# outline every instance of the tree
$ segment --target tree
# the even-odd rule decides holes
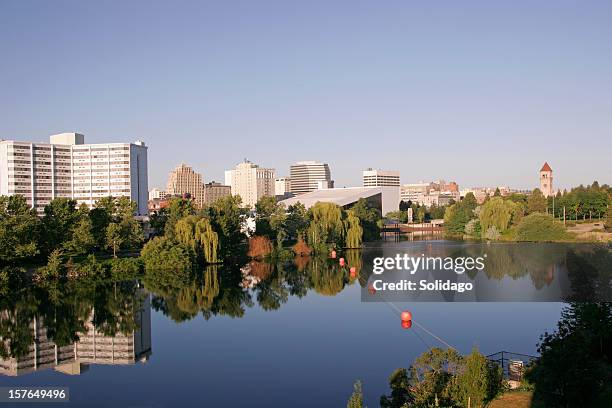
[[[463,235],[467,223],[477,216],[473,213],[477,206],[477,202],[475,196],[470,192],[460,201],[447,208],[444,215],[444,227],[447,232],[453,234],[459,234]]]
[[[494,194],[494,197],[501,197],[501,192],[499,188],[500,187],[496,187]]]
[[[612,205],[608,205],[607,210],[606,228],[611,229],[612,229]]]
[[[262,196],[255,205],[255,219],[256,225],[255,230],[258,235],[267,237],[274,240],[275,234],[270,224],[270,219],[272,215],[276,210],[278,205],[275,196]]]
[[[323,252],[327,251],[327,243],[337,246],[343,245],[344,231],[342,209],[334,203],[324,202],[318,202],[308,210],[311,221],[307,233],[308,244],[316,251]]]
[[[572,303],[564,309],[556,331],[542,335],[538,350],[541,355],[535,366],[527,372],[526,377],[534,386],[534,400],[542,402],[544,406],[569,407],[596,406],[609,406],[609,399],[612,394],[612,322],[612,303]]]
[[[362,385],[360,380],[358,380],[354,383],[353,388],[353,392],[347,403],[347,408],[363,408],[363,398]]]
[[[417,210],[416,216],[418,220],[419,223],[423,223],[425,219],[426,215],[426,210],[425,206],[420,206]]]
[[[107,248],[111,249],[113,253],[113,257],[117,258],[116,257],[116,253],[120,248],[123,244],[123,237],[121,225],[113,222],[109,224],[106,230],[106,244]]]
[[[166,237],[155,237],[144,245],[141,254],[148,275],[150,271],[164,271],[171,270],[184,272],[186,281],[191,274],[195,264],[195,254],[191,248],[185,244],[174,242]],[[167,277],[159,277],[164,281]]]
[[[547,201],[540,189],[535,188],[531,194],[528,198],[527,203],[527,210],[529,214],[537,212],[543,213],[546,212],[547,206]]]
[[[287,239],[291,241],[297,241],[299,237],[303,235],[307,229],[309,224],[308,217],[308,213],[305,207],[301,202],[297,202],[297,203],[288,207],[287,211],[287,215],[285,221],[285,230]]]
[[[53,249],[62,247],[64,243],[70,241],[73,227],[78,217],[76,206],[76,201],[68,198],[54,198],[44,209],[44,215],[42,219],[42,227],[44,238],[44,250],[49,254]]]
[[[246,236],[243,231],[244,224],[247,211],[241,207],[242,199],[238,196],[228,196],[218,199],[208,210],[209,218],[214,230],[218,233],[220,252],[220,258],[235,257],[244,254],[244,248],[246,240]]]
[[[352,210],[347,210],[347,216],[345,221],[346,237],[346,241],[345,246],[348,248],[361,248],[363,239],[363,228],[361,227],[359,218],[356,216]]]
[[[498,391],[502,380],[501,369],[497,364],[489,362],[485,356],[479,353],[477,349],[473,349],[472,353],[464,357],[462,363],[462,368],[456,377],[451,391],[453,398],[458,404],[458,406],[470,406],[475,408],[485,406],[486,402],[494,398]]]
[[[521,218],[522,214],[519,206],[510,200],[505,200],[500,197],[494,197],[482,205],[479,212],[479,218],[482,231],[487,232],[490,227],[494,227],[501,233],[505,232],[510,226],[512,222],[515,222]]]
[[[40,243],[38,240],[40,228],[40,222],[35,212],[27,203],[26,199],[21,195],[15,195],[11,196],[0,196],[0,260],[4,263],[8,264],[24,260],[37,255],[40,250]]]
[[[203,218],[196,223],[195,230],[195,236],[202,250],[205,263],[218,263],[219,261],[218,253],[220,252],[220,246],[218,234],[213,229],[209,219]]]
[[[569,236],[562,224],[554,220],[551,216],[540,213],[534,213],[523,218],[516,228],[515,235],[515,239],[518,241],[557,241],[567,239]]]
[[[363,229],[363,240],[367,242],[374,241],[380,239],[380,234],[379,223],[382,218],[380,211],[377,208],[371,207],[365,199],[360,198],[351,209],[354,215],[358,218]]]
[[[389,377],[389,385],[391,389],[391,395],[387,396],[381,396],[380,403],[381,408],[401,408],[413,402],[413,397],[409,390],[410,385],[406,368],[397,368]]]
[[[78,220],[72,229],[71,239],[64,244],[64,248],[70,251],[72,251],[78,254],[84,254],[90,251],[96,244],[95,238],[93,232],[93,225],[88,213],[81,213]]]

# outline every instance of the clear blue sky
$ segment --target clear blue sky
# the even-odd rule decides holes
[[[460,1],[437,2],[395,1],[217,1],[213,2],[97,1],[6,1],[0,1],[0,139],[45,140],[49,134],[67,131],[83,132],[89,142],[145,140],[149,147],[149,186],[164,186],[169,169],[184,161],[203,173],[206,181],[223,179],[223,171],[246,157],[263,166],[276,168],[278,176],[287,174],[291,162],[308,159],[329,162],[338,186],[360,184],[361,169],[372,167],[401,170],[402,182],[439,179],[456,180],[461,186],[502,185],[533,189],[537,183],[537,171],[546,159],[554,169],[557,185],[566,187],[595,180],[612,184],[612,1]]]

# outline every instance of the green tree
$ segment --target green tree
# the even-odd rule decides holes
[[[36,256],[40,250],[40,243],[38,240],[40,228],[39,220],[35,211],[27,203],[26,199],[21,195],[14,195],[12,196],[0,196],[0,260],[5,264],[17,262]]]
[[[485,356],[479,353],[477,349],[473,349],[472,353],[464,357],[462,363],[462,368],[456,377],[452,389],[453,398],[458,404],[458,406],[470,406],[475,408],[482,407],[496,395],[502,380],[500,371],[501,367],[493,363],[489,362]]]
[[[474,211],[477,206],[477,202],[473,193],[468,193],[462,200],[448,207],[445,212],[444,219],[444,227],[447,232],[451,234],[463,234],[465,230],[466,225],[471,219],[476,218]]]
[[[556,241],[569,239],[570,235],[566,231],[562,224],[554,220],[551,216],[540,213],[534,213],[523,218],[516,228],[515,235],[515,239],[518,241]]]
[[[145,265],[147,272],[154,270],[156,271],[160,270],[165,271],[169,270],[178,271],[185,271],[189,277],[195,264],[195,254],[191,247],[184,244],[175,242],[166,237],[155,237],[144,246],[141,252],[141,256]]]
[[[425,206],[421,206],[417,209],[416,216],[419,223],[423,223],[425,219],[427,211],[426,210]]]
[[[359,218],[363,231],[363,240],[367,242],[378,240],[380,239],[380,231],[379,224],[382,218],[380,211],[376,208],[370,206],[367,200],[360,198],[351,209],[356,217]]]
[[[360,380],[358,380],[354,383],[353,388],[353,392],[347,403],[347,408],[363,408],[363,398],[362,385]]]
[[[342,209],[334,203],[324,202],[318,202],[310,208],[309,213],[311,221],[307,233],[307,238],[309,245],[317,251],[326,252],[328,243],[337,246],[342,246],[344,237],[344,230]]]
[[[73,226],[70,240],[64,243],[64,248],[69,251],[79,254],[84,254],[89,252],[97,244],[93,232],[93,225],[89,213],[89,209],[84,203],[79,209],[77,213],[77,220]]]
[[[479,212],[479,218],[482,231],[487,232],[489,228],[494,227],[501,233],[505,232],[510,226],[513,221],[515,222],[520,219],[522,215],[520,207],[514,202],[509,200],[505,200],[501,197],[494,197],[482,205]]]
[[[255,205],[255,219],[256,225],[255,230],[258,235],[267,237],[271,240],[275,238],[276,232],[272,228],[270,224],[270,220],[272,216],[276,211],[278,206],[275,196],[262,196]]]
[[[106,244],[107,248],[111,249],[113,253],[113,257],[116,257],[116,252],[120,249],[123,244],[123,237],[122,228],[120,224],[114,222],[109,224],[106,230]]]
[[[547,201],[540,189],[535,188],[529,196],[527,202],[527,213],[531,214],[536,212],[545,213],[547,208]]]
[[[380,404],[381,408],[401,408],[407,406],[412,403],[414,399],[410,391],[410,385],[406,368],[397,368],[389,377],[389,385],[391,389],[391,394],[388,396],[383,395],[380,399]]]
[[[363,228],[361,227],[359,218],[355,216],[352,210],[347,210],[347,216],[345,221],[346,235],[346,248],[361,248],[363,239]]]
[[[612,229],[612,205],[608,205],[607,210],[606,228],[608,229]]]
[[[220,258],[223,259],[230,257],[236,257],[244,254],[244,250],[246,243],[246,236],[243,231],[247,211],[241,207],[242,201],[239,196],[226,196],[216,201],[208,210],[209,214],[209,218],[214,230],[218,233],[220,253]]]
[[[53,249],[62,247],[67,242],[71,240],[72,229],[78,217],[76,206],[76,201],[68,198],[54,198],[44,209],[44,215],[42,218],[42,227],[44,238],[44,250],[49,254]]]
[[[303,235],[307,229],[309,224],[308,213],[305,207],[301,202],[297,202],[297,203],[288,207],[287,211],[287,215],[284,223],[285,225],[286,238],[291,241],[297,241],[298,237]]]
[[[494,195],[494,197],[501,197],[501,193],[499,188],[498,186],[495,190]]]
[[[534,398],[545,406],[564,407],[609,406],[612,389],[612,311],[612,303],[572,303],[564,309],[556,331],[552,333],[544,333],[540,340],[539,349],[540,357],[535,366],[526,373],[527,379],[535,385]]]

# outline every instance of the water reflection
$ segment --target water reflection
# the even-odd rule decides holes
[[[66,283],[57,283],[26,287],[3,298],[0,303],[0,374],[16,376],[52,368],[66,374],[79,374],[87,370],[90,364],[102,364],[125,365],[147,360],[151,354],[151,317],[150,298],[137,281],[118,282],[93,285],[71,281]]]
[[[565,300],[611,299],[612,252],[609,246],[545,244],[487,244],[437,241],[427,242],[380,243],[362,250],[351,250],[343,253],[347,264],[342,268],[337,259],[304,255],[274,262],[253,261],[243,265],[213,265],[199,271],[146,271],[141,280],[90,283],[73,280],[65,282],[41,283],[29,286],[19,283],[10,290],[0,293],[0,373],[13,376],[51,368],[69,374],[80,374],[91,364],[129,364],[148,359],[151,354],[151,308],[178,322],[188,321],[201,315],[206,321],[218,315],[239,318],[256,305],[266,311],[279,310],[291,297],[302,298],[310,292],[323,296],[335,296],[351,285],[359,285],[368,296],[367,286],[372,279],[372,260],[376,257],[407,253],[414,255],[462,257],[487,255],[486,269],[478,272],[451,276],[456,281],[468,280],[476,283],[475,297],[464,298],[454,293],[442,292],[429,299],[422,296],[412,299],[444,301],[469,300],[518,300],[524,295],[531,300],[559,300],[561,295],[566,295]],[[428,272],[430,278],[439,277],[435,271]]]

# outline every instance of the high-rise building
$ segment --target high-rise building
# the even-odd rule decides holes
[[[328,164],[312,161],[301,161],[290,166],[291,192],[295,194],[300,194],[310,192],[322,188],[333,188],[333,182]]]
[[[292,180],[288,177],[281,177],[275,179],[275,195],[278,196],[285,196],[286,193],[290,193],[291,191],[291,186],[290,181]]]
[[[393,186],[400,187],[400,175],[398,171],[386,171],[369,168],[363,171],[363,187]]]
[[[548,197],[554,194],[553,189],[553,170],[546,161],[540,171],[540,189],[545,197]]]
[[[188,194],[192,197],[197,207],[202,207],[204,204],[203,179],[201,174],[194,171],[193,168],[185,164],[181,164],[169,173],[166,191],[166,194],[170,196],[184,196]]]
[[[147,167],[147,148],[143,142],[125,143],[85,144],[83,135],[78,133],[63,133],[50,137],[50,143],[39,143],[8,140],[0,140],[0,195],[23,195],[29,204],[41,215],[45,206],[55,198],[62,197],[75,199],[79,205],[84,203],[93,208],[96,201],[103,197],[111,196],[115,197],[126,196],[137,203],[137,215],[147,215],[148,172]]]
[[[204,202],[207,206],[212,204],[221,198],[231,195],[231,187],[223,184],[212,181],[212,182],[204,184]]]
[[[253,207],[262,196],[275,196],[275,170],[270,168],[261,168],[257,165],[246,160],[238,165],[232,170],[225,171],[225,184],[231,186],[231,194],[241,196],[243,206],[248,206]]]

